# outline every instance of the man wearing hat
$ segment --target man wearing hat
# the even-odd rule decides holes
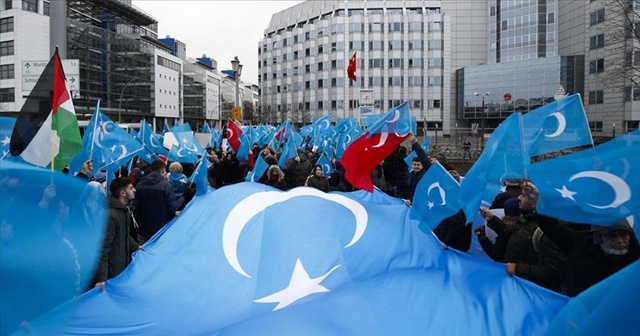
[[[566,284],[566,295],[571,296],[576,296],[587,289],[634,262],[640,258],[640,245],[628,221],[624,219],[610,226],[592,226],[590,231],[579,231],[560,224],[556,219],[544,216],[538,214],[536,219],[545,236],[547,236],[566,253],[569,259],[569,272]],[[524,187],[525,191],[529,192],[537,198],[539,194],[538,190],[532,183],[527,182]]]

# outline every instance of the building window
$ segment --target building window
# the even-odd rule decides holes
[[[388,24],[389,30],[389,32],[403,32],[403,24],[400,22],[393,22]]]
[[[9,56],[14,55],[14,41],[12,40],[10,41],[8,41],[0,42],[0,56]]]
[[[374,22],[369,24],[369,31],[372,32],[383,32],[383,24],[378,22]]]
[[[410,22],[408,28],[409,32],[422,32],[423,30],[423,23],[421,22]]]
[[[37,13],[38,11],[38,0],[22,0],[22,9],[28,11]]]
[[[599,10],[590,14],[590,26],[596,25],[596,24],[604,22],[605,18],[605,9],[603,8]]]
[[[14,102],[15,100],[15,88],[2,88],[4,89],[0,89],[0,102]]]
[[[604,34],[600,34],[596,36],[592,36],[590,39],[590,50],[598,49],[604,47],[605,43],[605,41]]]
[[[588,95],[589,97],[589,103],[590,105],[599,104],[603,104],[603,90],[599,90],[597,91],[589,91]]]
[[[14,30],[14,18],[12,17],[6,17],[8,18],[4,18],[0,19],[0,33],[13,32]]]
[[[14,64],[8,64],[6,65],[0,65],[0,79],[13,79],[15,75],[14,66]]]
[[[592,132],[602,132],[603,122],[599,121],[595,121],[593,122],[589,122],[589,126]]]
[[[592,74],[600,73],[604,71],[604,59],[599,59],[591,61],[590,62],[590,68],[589,73]]]

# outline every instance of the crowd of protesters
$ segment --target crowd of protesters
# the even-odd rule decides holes
[[[489,208],[481,208],[480,213],[487,223],[476,230],[475,234],[482,248],[490,258],[505,265],[506,273],[524,278],[551,290],[571,296],[576,295],[640,258],[640,247],[634,232],[626,220],[605,227],[564,222],[538,214],[535,207],[539,197],[538,189],[529,181],[505,180],[505,191],[497,195]],[[188,181],[195,168],[194,164],[169,163],[159,160],[148,163],[138,159],[130,172],[123,166],[106,187],[104,172],[95,172],[90,160],[84,164],[77,177],[100,183],[108,197],[108,223],[99,264],[93,284],[104,289],[104,281],[119,275],[131,260],[131,253],[142,246],[175,217],[194,196],[196,186]],[[260,156],[268,164],[263,173],[253,180],[283,191],[304,186],[327,192],[334,191],[349,192],[355,189],[345,177],[345,169],[339,161],[333,160],[332,173],[326,176],[318,162],[321,155],[310,148],[300,149],[296,156],[279,165],[281,153],[268,146],[260,147],[256,144],[250,151],[248,162],[240,162],[233,151],[207,149],[207,180],[209,186],[216,189],[245,181],[245,177],[255,168],[254,164]],[[440,156],[429,156],[422,148],[415,137],[409,136],[408,143],[415,153],[410,170],[405,160],[409,152],[408,146],[402,145],[376,167],[371,174],[372,182],[380,191],[403,200],[411,207],[417,184],[436,160],[459,182],[461,176]],[[442,221],[433,231],[444,247],[467,251],[471,244],[471,225],[461,209],[458,213]],[[487,236],[487,228],[498,234],[492,240]],[[504,209],[504,217],[494,215],[495,209]]]

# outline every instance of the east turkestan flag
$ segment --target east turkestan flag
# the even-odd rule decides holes
[[[83,147],[75,111],[71,97],[65,78],[60,58],[56,50],[25,102],[19,114],[11,136],[10,147],[11,155],[20,156],[26,161],[35,165],[43,167],[51,166],[57,170],[62,170],[67,164]]]

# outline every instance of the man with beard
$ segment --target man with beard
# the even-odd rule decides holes
[[[571,297],[576,296],[587,289],[634,262],[640,258],[640,245],[628,221],[624,219],[611,226],[592,226],[590,231],[579,231],[558,223],[558,220],[537,214],[537,221],[544,234],[565,252],[569,259],[569,267],[568,280],[566,284],[566,294]],[[530,194],[537,199],[539,193],[537,188],[532,183],[526,182],[523,191]]]

